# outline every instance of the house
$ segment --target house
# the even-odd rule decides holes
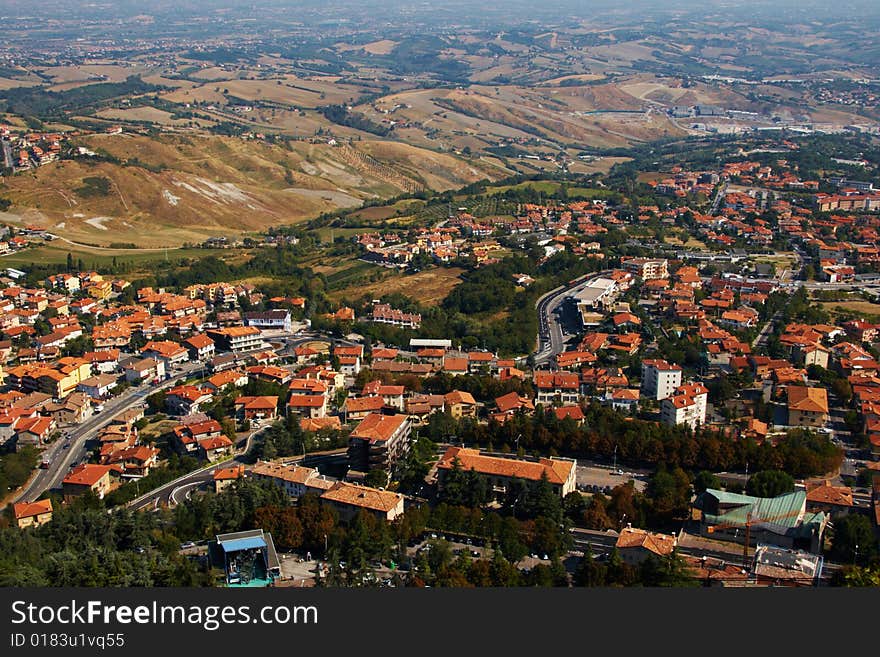
[[[371,352],[371,358],[373,363],[381,362],[385,361],[388,362],[396,360],[399,354],[399,350],[392,348],[373,348]]]
[[[210,438],[206,438],[198,441],[198,445],[199,455],[210,462],[214,462],[226,455],[232,452],[233,442],[226,435],[220,435]]]
[[[244,396],[236,399],[234,403],[236,415],[245,419],[258,421],[275,419],[277,415],[278,396]]]
[[[341,430],[342,425],[339,417],[334,416],[319,418],[312,418],[304,417],[300,419],[300,429],[304,432],[317,432],[327,430],[336,431]]]
[[[287,413],[290,414],[294,413],[302,416],[303,418],[316,419],[325,417],[327,412],[327,397],[323,395],[292,394],[289,399],[287,405]]]
[[[388,324],[402,328],[413,329],[419,328],[421,323],[421,315],[418,313],[409,313],[393,308],[388,304],[374,303],[371,310],[370,321],[378,323]]]
[[[650,557],[665,557],[671,555],[677,543],[677,536],[651,532],[628,525],[620,533],[616,543],[616,547],[623,561],[632,566],[637,566]]]
[[[76,392],[57,402],[47,403],[43,410],[58,424],[71,425],[82,423],[91,417],[93,413],[92,398],[89,394],[82,392]]]
[[[164,361],[167,369],[171,366],[186,362],[189,358],[189,352],[184,346],[178,343],[165,340],[167,341],[149,341],[141,351],[143,357],[152,358]]]
[[[550,404],[558,402],[564,405],[578,403],[580,396],[580,378],[576,373],[562,372],[540,372],[534,372],[534,384],[537,391],[536,404]]]
[[[450,471],[457,467],[466,472],[471,470],[487,478],[488,482],[496,493],[505,493],[514,480],[521,480],[532,486],[538,485],[545,477],[555,493],[561,498],[576,490],[576,462],[572,459],[550,458],[541,458],[536,461],[483,455],[477,449],[454,447],[449,447],[437,463],[438,488],[442,489]]]
[[[321,495],[321,500],[328,503],[336,510],[343,521],[349,521],[359,512],[365,512],[390,522],[404,513],[404,496],[398,493],[343,482],[339,482]]]
[[[289,371],[281,367],[270,365],[257,365],[247,368],[248,377],[252,379],[261,380],[280,385],[287,385],[294,376]]]
[[[469,362],[467,358],[460,358],[447,356],[443,358],[442,366],[442,370],[453,376],[462,376],[467,374],[470,370]]]
[[[404,410],[404,399],[405,387],[401,385],[384,385],[378,380],[374,380],[365,385],[362,392],[364,396],[377,396],[382,398],[385,406],[395,409],[401,412]]]
[[[38,409],[32,408],[10,407],[0,412],[0,446],[5,446],[11,442],[15,436],[18,425],[24,420],[39,418]]]
[[[346,376],[355,376],[361,371],[361,357],[358,355],[338,354],[338,350],[334,353],[339,364],[339,371]]]
[[[219,392],[230,386],[243,387],[247,385],[249,380],[247,373],[240,370],[224,370],[208,378],[204,383],[204,387],[215,393]]]
[[[421,394],[414,394],[405,401],[405,409],[414,425],[420,426],[426,424],[430,415],[435,412],[444,412],[446,407],[445,397],[443,395]]]
[[[610,404],[614,410],[630,414],[637,410],[640,399],[640,391],[637,389],[623,388],[619,388],[606,391],[605,401]]]
[[[28,527],[36,527],[44,524],[52,520],[53,507],[51,499],[45,499],[29,503],[17,503],[13,505],[13,514],[17,524],[20,529],[24,529]]]
[[[622,261],[621,265],[624,270],[640,278],[644,281],[658,279],[664,279],[668,278],[668,261],[664,259],[634,258],[629,258]]]
[[[132,384],[138,384],[148,381],[153,381],[157,382],[165,379],[166,375],[165,362],[154,358],[146,358],[134,362],[126,366],[123,370],[126,381]]]
[[[829,414],[827,391],[823,388],[819,388],[796,385],[790,385],[786,387],[788,408],[788,426],[817,427],[823,427],[828,420]]]
[[[244,477],[245,469],[243,465],[239,465],[226,468],[219,468],[215,470],[212,477],[214,485],[215,495],[222,492],[236,481]]]
[[[113,469],[112,466],[83,463],[69,472],[62,482],[62,491],[65,502],[69,502],[79,496],[92,492],[101,500],[110,489],[110,473]]]
[[[533,403],[530,399],[520,396],[517,392],[513,391],[495,399],[497,411],[493,416],[496,420],[503,422],[508,417],[520,410],[527,412],[533,412],[535,408]]]
[[[356,398],[350,397],[346,398],[343,404],[343,416],[346,423],[352,420],[360,420],[372,413],[381,412],[385,406],[385,402],[384,398],[377,396],[369,396]]]
[[[444,395],[444,405],[446,410],[457,420],[463,417],[468,417],[475,418],[478,405],[472,394],[464,391],[454,390]]]
[[[81,381],[77,386],[77,391],[84,393],[94,399],[104,399],[110,396],[111,390],[118,385],[118,377],[111,374],[100,374]]]
[[[823,512],[829,515],[845,514],[850,512],[854,505],[852,488],[845,486],[834,486],[828,479],[816,482],[807,482],[806,486],[807,498],[807,512]]]
[[[177,415],[182,416],[198,413],[201,405],[209,402],[213,399],[213,395],[210,390],[191,385],[183,385],[173,387],[167,392],[165,401],[166,407],[170,413]]]
[[[222,435],[222,426],[215,420],[203,416],[195,420],[179,425],[173,428],[173,432],[175,436],[178,450],[184,454],[196,454],[199,449],[199,441],[218,437]]]
[[[158,461],[159,449],[144,445],[135,445],[116,451],[112,452],[108,457],[106,462],[111,465],[116,465],[123,469],[123,477],[138,478],[143,477],[149,474],[150,468],[155,466]]]
[[[372,469],[382,469],[390,474],[395,469],[398,462],[408,454],[410,446],[409,441],[411,429],[411,423],[407,414],[384,415],[374,412],[367,415],[351,433],[349,439],[348,457],[351,468],[365,472]]]
[[[558,421],[562,421],[569,419],[580,425],[584,423],[585,417],[582,409],[578,406],[562,406],[554,409],[554,413]]]
[[[211,338],[204,334],[198,334],[188,338],[183,342],[183,346],[188,350],[189,354],[190,360],[195,361],[207,361],[214,357],[215,353],[215,343]]]
[[[46,444],[56,429],[56,425],[55,420],[49,417],[39,416],[35,417],[22,419],[16,424],[14,439],[16,451],[26,446],[40,447]]]
[[[304,364],[313,361],[320,353],[320,352],[310,347],[304,346],[298,346],[293,349],[296,364]]]

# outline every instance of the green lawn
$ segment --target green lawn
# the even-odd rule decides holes
[[[172,249],[156,251],[147,250],[97,249],[60,242],[56,242],[43,246],[26,249],[20,252],[0,257],[0,264],[3,268],[10,267],[26,270],[32,264],[52,264],[65,265],[69,253],[76,259],[82,259],[87,268],[96,268],[112,265],[114,257],[118,263],[132,263],[136,265],[159,263],[173,264],[184,258],[200,258],[221,252],[203,249]],[[221,255],[225,256],[230,253],[224,250]]]

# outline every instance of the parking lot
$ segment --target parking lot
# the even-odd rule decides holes
[[[622,473],[613,472],[611,467],[577,465],[577,488],[582,492],[589,493],[598,492],[609,493],[611,489],[632,479],[635,483],[636,490],[644,492],[647,482],[647,476],[643,474],[630,472],[623,468],[618,468]]]

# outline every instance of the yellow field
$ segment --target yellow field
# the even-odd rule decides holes
[[[171,114],[167,112],[153,107],[145,106],[128,109],[111,109],[100,111],[95,115],[101,118],[124,121],[148,121],[159,125],[170,126],[184,126],[191,122],[187,119],[173,119]],[[213,122],[200,119],[196,121],[201,125],[213,125]]]
[[[380,298],[382,294],[400,293],[409,296],[422,305],[434,305],[446,298],[451,290],[461,282],[460,276],[464,271],[456,268],[432,268],[412,275],[408,275],[394,271],[381,281],[367,285],[354,288],[347,288],[334,292],[329,295],[332,299],[371,297]]]
[[[876,304],[865,300],[860,300],[856,301],[845,301],[823,302],[820,304],[823,309],[836,314],[841,312],[846,313],[856,313],[868,316],[880,317],[880,304]]]
[[[36,81],[19,80],[0,77],[0,91],[2,91],[14,88],[23,87],[38,86],[40,82]]]
[[[368,53],[378,55],[386,55],[390,54],[399,42],[383,39],[362,45],[342,44],[336,45],[337,49],[344,52],[351,50],[362,50]]]

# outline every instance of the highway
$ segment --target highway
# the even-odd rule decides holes
[[[143,404],[146,397],[159,390],[172,387],[181,376],[185,377],[202,366],[199,362],[187,365],[170,379],[157,386],[147,385],[129,388],[119,396],[105,403],[103,411],[95,414],[89,419],[69,430],[67,438],[62,437],[47,447],[41,455],[41,460],[50,461],[49,469],[39,469],[14,500],[15,502],[34,501],[46,490],[59,489],[71,466],[87,458],[87,442],[96,436],[99,430],[110,423],[119,414]]]
[[[555,369],[555,356],[564,351],[567,337],[556,316],[556,312],[570,295],[576,292],[588,281],[609,273],[605,271],[587,274],[579,277],[570,282],[568,286],[560,286],[540,297],[536,303],[539,332],[537,339],[537,349],[534,355],[534,367],[549,363],[550,369]]]

